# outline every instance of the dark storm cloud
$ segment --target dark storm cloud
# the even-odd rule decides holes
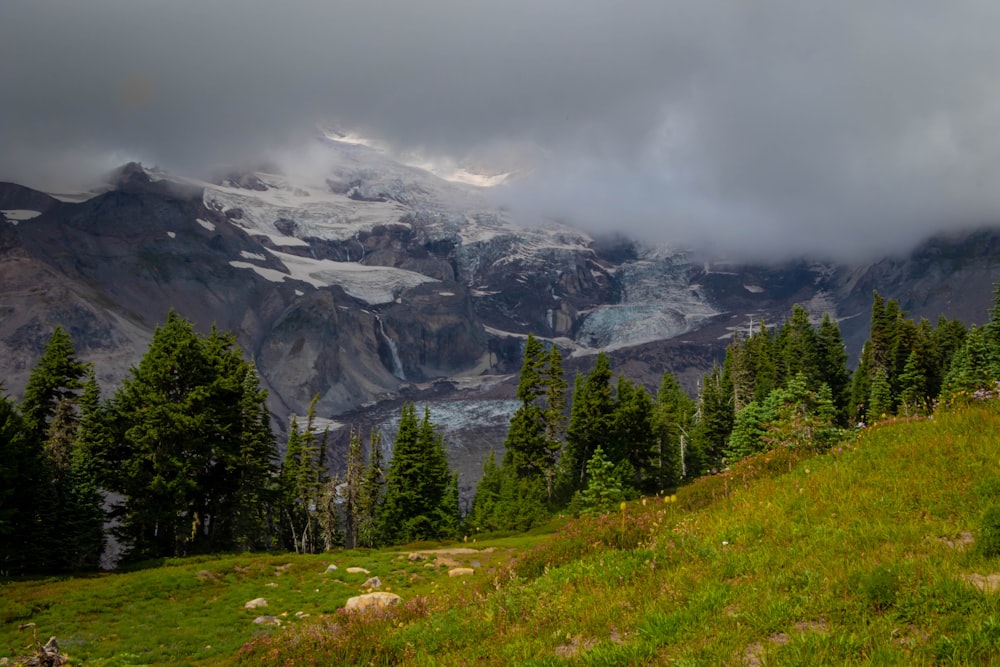
[[[1000,162],[1000,6],[993,2],[868,1],[803,3],[794,0],[609,2],[460,2],[456,0],[337,2],[288,1],[4,0],[0,10],[0,179],[55,180],[135,159],[180,171],[201,171],[299,142],[318,121],[332,121],[405,150],[458,158],[475,154],[481,161],[508,155],[508,147],[530,147],[536,170],[497,196],[526,216],[562,217],[598,230],[625,231],[672,243],[709,243],[722,252],[781,253],[804,250],[846,256],[901,248],[933,229],[998,221]]]

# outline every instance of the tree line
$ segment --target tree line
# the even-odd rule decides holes
[[[988,324],[968,329],[959,321],[941,317],[936,324],[910,319],[895,300],[885,300],[877,291],[873,293],[871,328],[856,371],[850,372],[847,352],[837,322],[827,314],[816,323],[802,306],[796,305],[787,321],[771,328],[762,321],[755,331],[734,334],[723,359],[701,379],[695,399],[689,398],[674,375],[666,373],[655,396],[625,376],[614,377],[606,353],[598,353],[592,371],[577,376],[567,422],[565,418],[565,385],[558,348],[545,346],[531,335],[527,339],[517,396],[521,403],[511,421],[500,465],[493,454],[486,460],[467,523],[470,530],[495,531],[524,530],[557,511],[606,511],[622,500],[650,493],[669,493],[680,484],[758,452],[780,446],[826,449],[841,438],[845,430],[897,415],[928,415],[939,400],[991,390],[1000,376],[1000,305],[994,305]],[[995,304],[1000,304],[1000,287],[994,292]]]
[[[346,474],[334,477],[328,472],[326,432],[316,426],[313,401],[302,425],[294,417],[283,459],[279,453],[256,368],[244,358],[232,335],[213,328],[207,336],[198,335],[192,323],[172,311],[154,333],[146,353],[111,397],[102,400],[94,368],[77,360],[70,336],[58,326],[30,375],[20,404],[6,396],[0,397],[0,575],[71,572],[98,568],[110,530],[123,548],[123,558],[132,561],[209,552],[275,549],[314,552],[340,545],[377,545],[456,536],[459,523],[457,478],[448,468],[443,441],[426,411],[420,420],[411,404],[404,407],[391,463],[385,465],[379,436],[371,437],[368,462],[362,460],[361,437],[352,433]]]
[[[278,549],[307,553],[338,547],[369,547],[450,538],[479,531],[520,531],[542,522],[554,512],[595,512],[640,494],[669,493],[679,485],[749,455],[778,446],[826,448],[847,429],[896,415],[927,415],[937,402],[991,390],[1000,375],[1000,288],[987,325],[968,328],[956,320],[914,321],[894,302],[874,292],[870,335],[853,374],[837,323],[827,315],[815,324],[800,305],[782,325],[734,335],[722,361],[703,376],[694,399],[685,393],[676,377],[666,372],[655,395],[622,374],[615,378],[607,355],[599,352],[590,371],[577,375],[570,393],[559,349],[528,335],[517,391],[518,406],[511,418],[500,461],[490,453],[468,514],[460,516],[457,475],[448,467],[445,445],[426,408],[420,416],[412,403],[403,406],[398,431],[388,456],[380,433],[351,433],[344,471],[331,475],[327,459],[327,432],[315,415],[315,399],[302,421],[295,417],[281,458],[257,372],[227,332],[196,333],[193,324],[172,311],[156,330],[147,351],[112,396],[102,399],[94,368],[77,360],[69,334],[57,327],[31,373],[21,403],[0,396],[0,575],[78,571],[98,567],[109,530],[123,547],[125,560],[138,560],[207,552]]]

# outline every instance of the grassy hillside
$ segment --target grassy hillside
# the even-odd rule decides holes
[[[816,458],[780,450],[742,463],[726,473],[683,488],[674,504],[656,498],[634,503],[616,515],[569,523],[557,533],[473,546],[494,546],[494,551],[437,556],[480,566],[471,577],[448,577],[445,569],[407,560],[405,551],[354,552],[309,556],[241,556],[167,563],[161,568],[81,579],[15,582],[0,588],[0,654],[11,654],[31,638],[16,626],[32,620],[44,639],[55,634],[77,664],[235,664],[251,665],[418,664],[772,665],[777,664],[990,664],[1000,660],[1000,594],[977,588],[1000,570],[1000,560],[982,556],[973,544],[984,510],[1000,501],[1000,413],[996,405],[981,405],[923,420],[894,422],[869,428],[854,441]],[[366,567],[407,602],[385,614],[347,615],[336,611],[366,577],[342,572],[348,564]],[[272,613],[284,621],[281,628],[253,626],[253,617]],[[268,597],[266,610],[246,611],[245,600]],[[341,569],[321,575],[330,561]]]

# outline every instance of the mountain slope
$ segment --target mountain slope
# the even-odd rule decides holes
[[[317,414],[341,423],[381,422],[404,400],[439,401],[492,400],[491,427],[463,434],[442,422],[456,452],[463,451],[462,484],[470,488],[486,450],[500,445],[524,337],[531,332],[563,348],[570,374],[589,367],[589,354],[610,349],[616,368],[655,390],[664,371],[675,372],[691,392],[734,332],[783,321],[797,302],[819,318],[826,311],[838,318],[852,356],[867,335],[872,288],[897,299],[916,317],[946,315],[981,322],[991,302],[991,284],[1000,280],[1000,236],[993,230],[930,240],[910,255],[854,267],[801,259],[768,266],[707,259],[687,250],[647,246],[624,238],[595,238],[554,221],[539,228],[526,228],[485,189],[443,179],[366,146],[324,138],[319,144],[323,167],[308,173],[238,172],[209,183],[126,164],[100,192],[57,198],[13,184],[0,185],[0,370],[7,391],[18,395],[51,329],[60,323],[72,333],[82,359],[95,362],[104,388],[111,390],[141,355],[154,327],[172,307],[204,330],[213,325],[234,331],[243,349],[257,361],[278,428],[284,428],[290,413],[302,414],[318,393]]]

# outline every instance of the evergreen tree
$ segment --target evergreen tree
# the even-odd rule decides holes
[[[237,549],[245,551],[270,548],[280,532],[274,524],[273,512],[276,499],[273,482],[276,475],[277,446],[270,424],[270,415],[265,404],[267,392],[260,387],[260,379],[255,364],[249,363],[234,371],[237,377],[242,374],[241,390],[239,406],[240,430],[238,457],[230,466],[234,474],[236,486],[232,499],[231,509],[226,508],[227,512],[232,514],[232,534],[229,540]]]
[[[499,522],[498,514],[501,513],[500,502],[502,482],[501,468],[496,465],[495,453],[492,449],[484,464],[481,477],[477,485],[470,512],[466,519],[466,524],[471,530],[476,532],[497,530]]]
[[[236,548],[241,538],[239,511],[252,491],[241,484],[265,478],[273,451],[268,444],[262,391],[249,391],[257,385],[232,336],[214,330],[204,339],[196,334],[192,324],[171,310],[164,324],[156,329],[147,352],[116,393],[111,406],[116,443],[108,452],[111,488],[124,497],[114,511],[121,520],[117,533],[128,547],[127,557],[139,559]],[[247,443],[248,431],[254,431],[256,442]]]
[[[349,549],[358,546],[358,539],[362,485],[365,476],[362,437],[352,429],[350,433],[346,462],[346,469],[344,479],[344,489],[342,493],[345,519],[345,547]]]
[[[76,494],[72,486],[78,480],[70,473],[77,418],[76,406],[86,365],[77,361],[70,336],[60,327],[55,328],[41,357],[29,376],[21,406],[25,431],[25,468],[34,492],[31,497],[30,543],[33,556],[27,566],[34,571],[51,573],[68,571],[76,565],[75,547],[66,548],[63,539],[71,543],[78,537],[73,534],[77,508],[71,507]]]
[[[103,454],[108,448],[108,433],[100,400],[100,390],[93,367],[89,367],[79,403],[79,417],[69,463],[70,492],[66,523],[70,526],[65,540],[70,570],[97,569],[105,546],[104,524],[106,517],[103,507],[104,501],[100,471]]]
[[[671,373],[664,373],[651,420],[655,441],[658,490],[672,489],[679,485],[687,476],[688,469],[695,470],[697,466],[691,465],[691,432],[693,427],[695,404],[684,392],[677,380]]]
[[[818,387],[820,362],[819,353],[819,345],[817,334],[810,321],[808,312],[800,305],[796,303],[793,307],[791,317],[787,320],[779,332],[778,341],[781,362],[780,363],[781,370],[779,386],[786,384],[798,374],[802,374],[810,387]]]
[[[774,391],[769,401],[768,410],[773,410],[774,418],[767,422],[766,432],[761,438],[768,449],[777,447],[808,448],[825,451],[840,437],[835,422],[836,413],[830,389],[825,384],[815,391],[808,389],[808,380],[802,372],[791,379],[785,388]]]
[[[567,386],[562,365],[562,358],[558,348],[553,345],[549,353],[545,376],[545,406],[544,411],[546,454],[544,461],[544,474],[546,482],[546,493],[548,501],[552,502],[558,462],[566,432],[566,400],[565,395]]]
[[[551,498],[557,460],[561,448],[564,428],[565,386],[560,354],[555,346],[547,355],[542,344],[530,334],[525,345],[525,355],[520,376],[517,395],[521,403],[512,417],[505,444],[504,466],[513,468],[519,477],[542,477],[546,480],[547,495]]]
[[[891,388],[886,370],[883,368],[878,368],[872,381],[871,388],[871,392],[868,403],[869,409],[869,420],[873,422],[884,417],[892,414],[892,399]]]
[[[830,389],[836,412],[836,422],[843,427],[848,425],[851,385],[851,375],[847,367],[848,355],[838,326],[829,314],[825,314],[817,332],[818,378],[819,384],[826,384]]]
[[[927,414],[929,407],[927,391],[928,380],[926,372],[920,365],[918,350],[913,350],[909,356],[900,379],[900,412],[906,416]]]
[[[583,514],[596,514],[608,512],[624,499],[624,494],[613,463],[605,457],[602,449],[599,444],[587,464],[587,485],[581,494],[581,509]]]
[[[357,546],[372,547],[378,546],[379,542],[378,526],[376,520],[378,509],[384,496],[385,484],[385,467],[383,455],[381,434],[373,429],[369,439],[369,456],[368,463],[364,470],[363,478],[358,496],[357,522]]]
[[[0,395],[0,575],[7,576],[23,573],[32,569],[30,565],[35,555],[32,539],[34,535],[34,498],[40,491],[38,487],[40,476],[37,468],[40,462],[29,442],[29,438],[19,411],[13,401],[5,395]]]
[[[570,418],[563,454],[561,475],[565,498],[571,495],[573,491],[584,488],[586,480],[586,465],[597,446],[604,442],[613,425],[614,403],[610,381],[612,376],[608,356],[603,351],[598,353],[591,373],[577,378]]]
[[[776,398],[781,395],[781,390],[773,390],[769,398],[759,405],[755,400],[747,405],[736,415],[733,429],[725,451],[725,463],[733,463],[753,454],[767,450],[768,446],[764,439],[768,432],[768,425],[777,418],[776,410],[777,402]]]
[[[735,421],[735,416],[732,405],[732,395],[731,384],[723,370],[717,366],[704,378],[698,404],[698,416],[693,437],[695,450],[701,459],[697,474],[721,465],[727,443]]]
[[[296,417],[292,419],[286,452],[280,475],[280,483],[286,526],[286,533],[296,553],[315,553],[321,549],[324,533],[329,539],[336,525],[329,515],[334,509],[327,485],[330,480],[326,469],[325,460],[327,429],[319,436],[315,423],[315,406],[319,397],[318,393],[310,403],[305,428],[300,430]]]
[[[86,374],[86,365],[76,359],[71,337],[58,325],[51,335],[42,356],[32,371],[25,389],[21,407],[24,425],[30,436],[40,443],[45,439],[47,426],[61,400],[66,399],[75,399],[81,386],[80,380]]]
[[[620,479],[623,485],[639,491],[646,487],[645,481],[649,481],[647,490],[655,490],[657,469],[656,464],[656,439],[653,430],[653,402],[644,388],[619,375],[611,426],[612,430],[607,440],[608,459],[622,471],[630,471]]]
[[[379,508],[377,519],[383,543],[398,544],[420,540],[441,539],[455,536],[459,519],[457,497],[452,495],[457,489],[457,482],[448,467],[442,438],[437,434],[426,408],[423,421],[418,423],[412,403],[403,408],[386,482],[385,496]]]

